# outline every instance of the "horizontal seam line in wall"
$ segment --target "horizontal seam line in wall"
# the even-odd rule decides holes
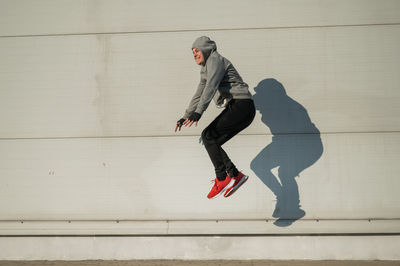
[[[76,33],[66,33],[50,34],[12,35],[1,35],[0,38],[6,38],[29,37],[36,37],[59,36],[68,36],[91,35],[105,35],[128,34],[135,34],[158,33],[168,33],[191,32],[201,32],[224,31],[231,31],[254,30],[259,30],[292,29],[315,28],[323,28],[346,27],[355,27],[378,26],[387,26],[400,25],[400,22],[396,23],[382,23],[360,24],[353,24],[331,25],[318,25],[286,26],[264,27],[231,28],[226,28],[204,29],[193,29],[173,30],[135,31],[109,32],[98,32]]]
[[[263,219],[103,219],[99,219],[95,220],[91,219],[76,219],[78,220],[70,219],[51,219],[53,220],[45,219],[40,220],[38,219],[13,219],[15,220],[8,219],[0,220],[0,223],[5,222],[19,222],[17,223],[26,222],[168,222],[229,222],[250,222],[259,221],[263,222],[272,221],[278,220],[277,218],[267,218]],[[308,218],[297,220],[300,221],[354,221],[400,221],[400,217],[398,218]],[[286,219],[289,220],[294,220],[292,219]],[[281,220],[285,219],[278,219]]]
[[[83,136],[61,137],[36,137],[4,138],[0,138],[0,141],[5,140],[42,140],[65,139],[95,139],[128,138],[167,138],[172,137],[170,138],[187,137],[200,137],[199,133],[194,135],[143,135],[121,136]],[[236,136],[280,136],[303,135],[332,135],[355,134],[387,134],[400,133],[400,131],[371,131],[369,132],[328,132],[317,134],[319,133],[299,133],[277,134],[268,134],[270,133],[262,134],[240,134]]]
[[[8,235],[0,234],[0,238],[3,237],[280,237],[303,236],[314,236],[312,237],[321,236],[399,236],[400,233],[286,233],[288,234],[276,233],[277,234],[271,233],[267,234],[265,233],[243,234],[237,233],[239,234],[68,234],[23,234],[19,235],[13,234]]]

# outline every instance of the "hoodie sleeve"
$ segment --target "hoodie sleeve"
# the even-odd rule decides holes
[[[206,80],[201,74],[200,82],[196,91],[189,104],[188,108],[187,108],[183,117],[185,119],[189,117],[196,109],[199,102],[204,89],[206,84]]]
[[[225,73],[225,69],[223,61],[216,57],[210,56],[207,61],[207,80],[199,101],[195,110],[196,113],[202,114],[207,108],[209,104],[213,98]]]

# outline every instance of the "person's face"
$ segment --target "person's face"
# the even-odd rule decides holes
[[[195,48],[193,48],[193,54],[195,62],[199,65],[204,65],[204,57],[202,53],[199,49]]]

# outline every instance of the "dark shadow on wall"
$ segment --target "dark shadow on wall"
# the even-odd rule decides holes
[[[273,135],[272,142],[262,149],[256,157],[251,161],[251,168],[254,172],[261,180],[275,195],[277,200],[275,208],[272,216],[277,219],[274,224],[281,227],[288,226],[305,215],[305,211],[301,209],[298,186],[295,178],[305,169],[309,167],[317,161],[321,156],[323,152],[323,147],[320,136],[320,132],[312,122],[305,108],[287,95],[285,89],[281,83],[274,79],[265,79],[260,82],[255,89],[255,94],[253,97],[256,108],[262,115],[261,121],[270,128],[270,130]],[[278,167],[278,176],[274,175],[271,170]]]

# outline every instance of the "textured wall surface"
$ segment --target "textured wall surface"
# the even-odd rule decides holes
[[[100,1],[2,0],[0,7],[0,235],[89,234],[251,234],[368,233],[400,233],[400,197],[398,192],[400,165],[400,1],[358,0],[202,1],[201,5],[196,1]],[[199,81],[199,67],[194,63],[190,48],[194,38],[208,35],[217,42],[218,50],[233,63],[253,93],[258,112],[252,125],[224,146],[238,167],[250,175],[249,181],[229,199],[221,198],[210,200],[206,198],[214,172],[205,150],[198,140],[201,131],[220,111],[211,104],[196,128],[186,128],[177,134],[173,132],[174,125],[184,111]],[[305,217],[296,210],[291,207],[299,200]],[[277,222],[277,210],[285,212]],[[288,205],[278,207],[280,199]]]

